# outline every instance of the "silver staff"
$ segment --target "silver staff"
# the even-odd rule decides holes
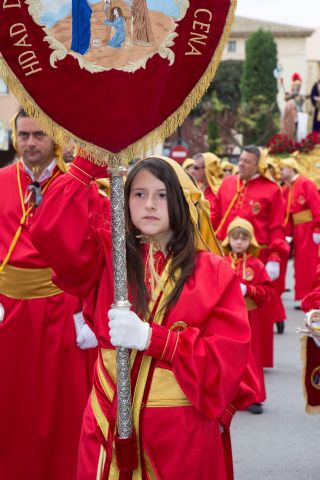
[[[127,282],[126,257],[125,219],[124,212],[124,183],[123,178],[126,172],[126,168],[122,165],[118,157],[111,157],[109,164],[111,196],[112,236],[113,273],[114,281],[114,303],[112,307],[122,309],[129,309],[131,305],[128,301]],[[129,438],[132,434],[133,429],[132,422],[131,392],[130,371],[130,351],[123,347],[117,347],[117,400],[118,432],[120,438]]]

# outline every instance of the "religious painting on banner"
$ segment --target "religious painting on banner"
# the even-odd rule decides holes
[[[173,132],[200,99],[214,76],[230,31],[237,0],[54,0],[0,0],[1,21],[0,26],[0,48],[1,56],[0,71],[11,89],[27,112],[36,117],[46,131],[59,143],[75,142],[92,158],[103,163],[108,154],[120,154],[127,159],[142,153]]]

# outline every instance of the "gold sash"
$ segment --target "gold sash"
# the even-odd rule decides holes
[[[39,268],[35,269],[14,267],[8,264],[7,263],[0,275],[0,293],[8,297],[22,300],[49,297],[63,292],[51,281],[52,270],[49,268]]]
[[[308,209],[295,213],[292,214],[293,220],[294,225],[298,225],[304,223],[312,221],[313,219],[312,213],[310,209]]]
[[[172,371],[164,368],[156,367],[153,376],[146,406],[149,407],[159,407],[182,406],[191,405],[191,403],[181,389]],[[101,353],[104,365],[108,365],[108,372],[113,382],[116,383],[116,354],[115,350],[105,349],[101,349]],[[112,402],[114,392],[105,380],[101,378],[101,369],[98,373],[101,384],[103,385],[104,391],[109,401]]]

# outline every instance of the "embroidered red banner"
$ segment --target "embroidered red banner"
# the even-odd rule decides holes
[[[303,378],[303,387],[306,404],[305,408],[308,414],[320,414],[320,349],[311,337],[305,337],[301,339],[302,349]]]
[[[77,141],[88,153],[101,159],[109,152],[131,156],[139,153],[172,133],[200,99],[213,77],[228,37],[237,0],[4,0],[0,0],[0,49],[2,59],[0,72],[24,108],[39,119],[46,130],[56,141],[65,143],[66,139]]]

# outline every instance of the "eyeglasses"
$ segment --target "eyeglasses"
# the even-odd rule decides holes
[[[203,166],[198,166],[194,165],[193,168],[193,169],[197,171],[198,170],[206,168]]]

